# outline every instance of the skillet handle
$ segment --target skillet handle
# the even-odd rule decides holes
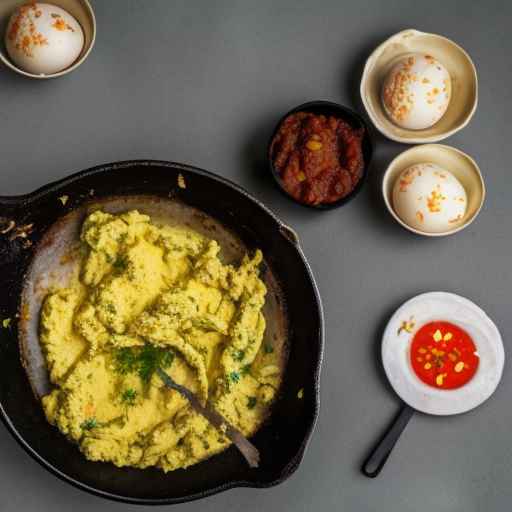
[[[369,478],[373,478],[377,477],[384,466],[393,448],[416,410],[405,404],[402,408],[391,424],[387,431],[378,443],[364,463],[362,469],[363,474]]]
[[[295,245],[299,246],[300,242],[299,237],[296,231],[287,225],[282,223],[280,223],[280,225],[279,229],[281,234],[291,242]]]
[[[9,262],[17,257],[21,248],[26,248],[31,245],[30,236],[34,228],[34,224],[27,224],[22,221],[20,217],[21,210],[20,207],[21,203],[20,200],[14,197],[0,197],[0,264]]]
[[[15,205],[7,198],[0,197],[0,244],[4,245],[9,240],[11,232],[15,229],[16,224],[16,220],[14,214]]]

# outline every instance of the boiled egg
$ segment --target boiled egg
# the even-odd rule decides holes
[[[446,112],[451,98],[451,81],[449,73],[441,63],[429,55],[414,53],[401,58],[391,69],[385,78],[382,89],[382,100],[386,113],[393,123],[402,128],[413,130],[427,129],[437,123]]]
[[[433,163],[421,163],[410,166],[400,174],[394,185],[393,192],[393,208],[402,221],[411,227],[420,231],[435,233],[441,233],[457,227],[463,224],[467,206],[467,197],[465,189],[459,181],[452,173]]]
[[[48,75],[56,73],[69,67],[77,60],[84,46],[84,33],[78,21],[66,11],[61,8],[51,4],[41,3],[30,3],[17,8],[12,15],[8,24],[5,39],[6,49],[13,62],[22,69],[30,73],[41,75]]]

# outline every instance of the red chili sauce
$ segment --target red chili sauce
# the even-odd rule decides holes
[[[415,373],[423,382],[435,388],[448,389],[453,389],[461,387],[471,380],[475,374],[479,364],[479,358],[475,344],[467,332],[456,325],[445,321],[435,321],[422,326],[414,336],[411,346],[411,362]]]
[[[326,204],[334,202],[348,195],[355,187],[361,178],[364,164],[362,149],[362,139],[365,129],[354,129],[340,118],[303,112],[289,115],[280,126],[271,144],[270,153],[274,166],[281,178],[283,187],[297,201],[311,205]]]

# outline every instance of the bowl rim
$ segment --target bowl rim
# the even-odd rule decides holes
[[[478,75],[475,64],[466,50],[449,38],[438,34],[427,32],[423,32],[416,29],[405,29],[394,34],[377,46],[366,60],[360,84],[360,96],[366,111],[373,124],[380,133],[391,140],[407,144],[430,143],[440,142],[461,130],[467,126],[475,114],[478,104]],[[396,39],[401,38],[406,35],[412,36],[425,35],[444,40],[455,48],[467,61],[471,68],[474,82],[475,98],[472,106],[470,110],[458,125],[444,132],[427,136],[414,136],[415,130],[404,130],[412,136],[400,136],[391,131],[387,130],[380,122],[379,118],[375,113],[368,100],[367,89],[368,76],[374,71],[374,65],[383,49]]]
[[[283,195],[293,202],[303,207],[319,211],[325,211],[335,209],[345,205],[358,195],[367,179],[373,155],[374,147],[368,126],[362,115],[347,106],[327,100],[313,100],[301,104],[291,109],[279,118],[272,133],[267,146],[266,156],[273,179],[277,187]],[[368,158],[365,158],[361,177],[355,187],[350,193],[338,200],[331,203],[322,203],[317,205],[313,205],[301,202],[296,199],[287,192],[282,185],[280,176],[275,167],[271,155],[271,149],[273,141],[280,127],[287,117],[295,113],[308,109],[313,109],[317,107],[330,108],[334,111],[341,112],[343,115],[337,116],[346,121],[348,117],[356,120],[365,131],[363,139],[367,145],[368,151]]]
[[[4,51],[0,52],[0,60],[9,68],[19,74],[31,78],[41,80],[56,78],[67,74],[73,71],[77,68],[87,59],[93,48],[96,40],[97,26],[96,18],[91,3],[87,0],[74,0],[85,8],[91,17],[91,40],[89,45],[83,55],[70,66],[58,72],[49,74],[37,74],[26,71],[15,65],[7,55],[4,55]]]
[[[480,168],[473,158],[461,150],[452,146],[441,144],[426,144],[414,146],[398,154],[387,166],[382,178],[381,189],[382,195],[388,211],[392,216],[401,226],[415,234],[428,237],[442,237],[452,235],[464,229],[474,222],[482,209],[485,201],[486,193],[485,183]],[[461,225],[446,231],[434,233],[420,230],[413,227],[404,222],[395,212],[390,198],[386,192],[386,186],[388,183],[390,174],[392,169],[397,162],[406,155],[427,147],[436,147],[456,153],[461,157],[468,160],[472,168],[480,183],[482,193],[480,202],[475,212]]]
[[[0,419],[8,431],[28,455],[44,468],[61,480],[81,490],[108,500],[137,505],[170,505],[198,500],[234,488],[268,488],[281,484],[293,475],[302,463],[319,419],[321,371],[323,365],[325,346],[325,316],[320,292],[311,267],[302,249],[295,231],[280,219],[272,210],[241,186],[222,176],[195,166],[168,161],[142,159],[116,162],[95,166],[49,183],[29,193],[15,196],[0,196],[0,206],[15,207],[21,204],[26,205],[31,201],[37,201],[46,196],[59,194],[68,186],[87,177],[105,174],[133,167],[168,167],[176,170],[200,175],[218,182],[232,189],[259,207],[261,211],[275,222],[282,235],[295,250],[304,266],[305,274],[310,282],[315,300],[315,308],[318,312],[318,357],[312,377],[313,381],[312,421],[297,451],[276,479],[269,481],[263,481],[244,479],[234,479],[184,497],[155,499],[147,498],[137,498],[116,494],[93,487],[67,474],[45,459],[21,434],[0,401]]]

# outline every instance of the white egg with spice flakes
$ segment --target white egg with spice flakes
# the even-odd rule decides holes
[[[382,102],[387,115],[395,125],[408,130],[421,130],[429,128],[439,121],[447,110],[451,97],[451,79],[447,70],[440,62],[430,55],[419,54],[415,53],[401,57],[388,73],[383,84],[382,93]]]
[[[19,7],[15,10],[10,19],[5,36],[5,43],[7,51],[14,64],[18,66],[23,70],[33,74],[42,75],[50,75],[61,71],[71,66],[79,57],[84,46],[84,34],[82,28],[76,19],[65,10],[54,5],[43,3],[30,3]]]
[[[467,206],[467,195],[465,189],[459,181],[452,173],[433,163],[421,163],[410,166],[402,172],[394,184],[393,193],[393,207],[396,213],[404,223],[417,230],[432,233],[441,233],[457,227],[463,224]]]

